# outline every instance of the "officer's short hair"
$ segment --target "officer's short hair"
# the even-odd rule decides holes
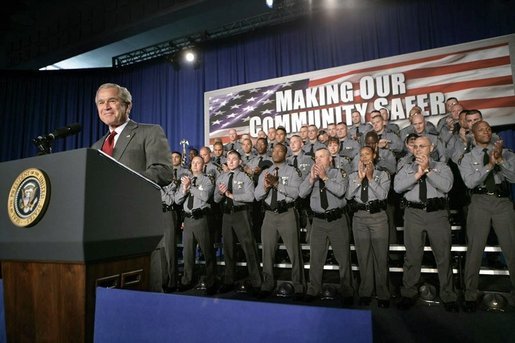
[[[241,155],[238,151],[234,150],[231,150],[227,152],[227,156],[230,155],[236,155],[238,158],[239,159],[241,160]]]

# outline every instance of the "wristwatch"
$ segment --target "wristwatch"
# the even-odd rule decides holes
[[[424,171],[424,174],[428,174],[431,170],[430,168],[426,168]]]

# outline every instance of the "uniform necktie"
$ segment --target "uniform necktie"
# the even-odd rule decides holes
[[[322,208],[322,209],[326,210],[329,206],[328,201],[327,194],[325,186],[325,182],[321,179],[319,179],[320,198],[320,204]]]
[[[369,182],[367,177],[364,177],[361,183],[361,200],[363,203],[367,203],[369,198],[368,195]]]
[[[359,127],[360,126],[356,127],[356,137],[358,137],[358,139],[360,135],[359,128]]]
[[[216,158],[216,162],[219,166],[221,164],[220,161],[221,163],[220,157],[218,157]]]
[[[203,173],[206,174],[207,169],[207,165],[204,165],[203,169]]]
[[[190,194],[189,196],[187,206],[189,210],[193,209],[194,199],[194,197],[192,193],[190,188]],[[197,177],[193,177],[192,182],[192,183],[191,187],[196,187],[196,183]]]
[[[294,158],[293,163],[293,165],[296,169],[298,166],[297,155],[295,155]]]
[[[344,141],[340,141],[340,153],[344,151]]]
[[[495,185],[494,172],[492,169],[488,174],[485,180],[485,186],[488,192],[491,193],[495,192]],[[483,152],[484,152],[483,159],[483,165],[487,165],[490,161],[490,157],[488,153],[488,149],[484,147]]]
[[[335,168],[336,168],[336,160],[335,162],[336,156],[332,156],[332,167]]]
[[[108,155],[111,156],[113,155],[114,147],[114,139],[117,133],[117,132],[113,130],[108,136],[106,140],[105,140],[101,150]]]
[[[422,203],[425,203],[427,200],[427,185],[426,180],[427,176],[425,174],[419,179],[418,184],[419,182],[419,198]]]
[[[312,156],[314,152],[314,145],[315,144],[311,143],[309,154],[310,155]]]
[[[173,180],[177,180],[177,170],[175,167],[174,170]]]
[[[227,191],[230,193],[234,192],[233,191],[233,178],[234,172],[230,172],[229,175],[230,175],[228,180]],[[233,199],[229,197],[226,197],[226,206],[228,209],[232,209],[234,204]]]
[[[232,143],[230,149],[228,150],[234,150],[234,143]]]
[[[272,210],[278,209],[277,208],[277,188],[273,186],[272,190],[270,206]],[[274,170],[274,176],[278,176],[278,168],[277,166]]]

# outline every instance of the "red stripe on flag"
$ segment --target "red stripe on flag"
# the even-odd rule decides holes
[[[375,71],[380,70],[385,70],[391,68],[399,67],[414,64],[436,60],[452,55],[461,54],[476,51],[486,50],[502,46],[507,46],[509,43],[501,43],[499,44],[490,46],[449,53],[427,57],[400,62],[393,63],[372,67],[353,70],[345,73],[330,76],[310,81],[308,87],[314,87],[329,83],[335,80],[346,76],[355,74]]]
[[[480,69],[487,68],[504,65],[510,65],[511,61],[509,56],[503,56],[503,57],[481,60],[445,66],[426,68],[420,68],[403,72],[407,79],[414,78],[419,78],[435,76],[448,74]]]
[[[464,108],[469,109],[485,109],[492,108],[511,107],[515,107],[515,97],[511,96],[512,97],[501,97],[484,99],[460,100],[460,104],[462,104]]]

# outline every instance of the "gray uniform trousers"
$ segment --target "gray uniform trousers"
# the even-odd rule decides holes
[[[401,290],[401,295],[410,298],[414,297],[418,294],[417,283],[419,282],[426,235],[429,237],[429,241],[435,258],[438,272],[440,287],[440,297],[443,302],[447,302],[456,301],[457,297],[453,288],[452,277],[452,270],[450,265],[451,233],[447,210],[440,210],[431,212],[427,212],[422,209],[406,208],[404,218],[404,240],[406,251],[404,264],[403,283]]]
[[[186,217],[184,220],[183,239],[184,274],[182,278],[182,284],[186,285],[192,283],[193,277],[193,273],[195,262],[195,253],[196,241],[197,241],[204,255],[206,268],[206,277],[205,282],[207,287],[213,286],[216,280],[216,260],[213,246],[208,229],[207,217],[205,215],[199,219],[190,218]]]
[[[371,297],[374,290],[374,278],[377,298],[383,300],[388,300],[390,296],[388,285],[388,262],[389,236],[388,221],[386,212],[382,211],[372,214],[363,210],[359,210],[354,213],[352,226],[353,230],[355,246],[361,280],[358,292],[360,297]]]
[[[251,282],[253,287],[261,287],[261,278],[259,270],[259,264],[257,256],[257,248],[250,225],[248,210],[244,210],[232,213],[225,213],[223,216],[222,233],[223,237],[223,246],[225,265],[224,284],[233,284],[235,280],[235,266],[236,262],[234,256],[235,245],[234,234],[236,235],[246,256],[247,266]]]
[[[275,281],[273,273],[273,267],[279,236],[281,237],[286,247],[287,252],[292,265],[292,280],[295,292],[301,294],[304,290],[304,277],[303,262],[301,258],[299,239],[299,233],[297,227],[297,218],[294,208],[289,208],[286,212],[278,213],[266,210],[261,232],[262,242],[263,280],[261,289],[264,291],[272,291],[275,287]]]
[[[508,266],[512,288],[511,292],[512,298],[512,303],[515,299],[515,214],[513,208],[513,204],[508,197],[499,198],[495,196],[489,196],[485,194],[473,194],[469,208],[467,222],[467,249],[464,274],[465,288],[465,301],[475,301],[478,296],[478,286],[479,272],[482,258],[488,235],[492,224]]]
[[[313,221],[310,240],[310,265],[309,276],[310,280],[307,294],[311,295],[318,296],[321,290],[322,283],[323,269],[327,255],[329,242],[331,244],[334,255],[339,265],[340,288],[341,294],[345,297],[353,296],[353,290],[351,278],[350,261],[350,232],[345,214],[342,218],[329,222],[327,220],[314,217]]]
[[[175,210],[164,212],[165,230],[163,240],[164,249],[161,249],[161,265],[162,275],[161,279],[163,288],[169,287],[172,288],[177,286],[177,236],[176,232],[177,222],[177,214]]]

